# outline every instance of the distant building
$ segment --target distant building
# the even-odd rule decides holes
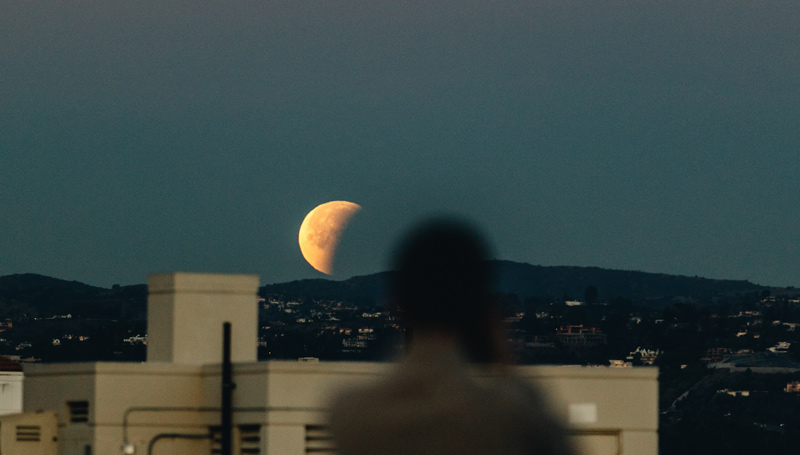
[[[342,340],[342,346],[352,349],[363,349],[367,347],[367,341],[363,340],[358,337],[348,338]],[[347,350],[344,351],[347,352]]]
[[[641,347],[637,347],[636,350],[632,351],[627,358],[627,360],[632,361],[638,358],[638,361],[642,364],[653,365],[655,361],[658,357],[660,355],[661,351],[654,349],[646,349]]]
[[[790,342],[781,341],[776,344],[776,345],[769,348],[767,349],[770,351],[774,353],[788,353],[789,350],[791,346]]]
[[[751,391],[747,390],[736,390],[720,389],[722,390],[717,390],[717,394],[726,394],[735,397],[749,397],[751,393]]]
[[[729,353],[729,349],[726,347],[716,347],[712,348],[707,348],[706,358],[703,358],[704,361],[714,363],[722,361]]]
[[[557,329],[555,337],[558,341],[567,346],[578,347],[587,347],[607,343],[607,335],[602,333],[600,329],[593,327],[585,327],[582,325],[569,325],[562,326]]]
[[[137,334],[137,335],[126,338],[123,339],[123,342],[128,343],[132,345],[147,345],[147,335],[142,336],[142,335]]]

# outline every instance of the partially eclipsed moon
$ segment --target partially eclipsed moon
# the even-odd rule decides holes
[[[329,275],[333,274],[333,264],[337,247],[342,235],[350,220],[361,208],[358,204],[345,201],[333,201],[319,205],[306,215],[299,232],[299,245],[303,256],[312,267],[321,272]]]

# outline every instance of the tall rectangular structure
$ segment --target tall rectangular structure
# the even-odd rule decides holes
[[[147,361],[197,365],[220,362],[222,353],[222,322],[230,322],[232,326],[232,362],[257,362],[257,341],[258,315],[257,294],[259,279],[257,275],[234,275],[187,273],[171,273],[167,274],[153,274],[148,277],[148,338]]]

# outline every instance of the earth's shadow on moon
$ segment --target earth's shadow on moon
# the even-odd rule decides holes
[[[333,273],[330,278],[336,280],[344,280],[353,276],[370,274],[382,271],[380,267],[376,269],[376,255],[381,253],[374,234],[371,230],[370,215],[363,209],[354,215],[340,237],[333,261]]]

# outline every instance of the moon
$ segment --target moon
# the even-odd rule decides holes
[[[362,208],[357,204],[346,201],[332,201],[319,205],[307,214],[301,225],[299,233],[299,244],[302,255],[311,266],[321,272],[329,275],[333,275],[333,264],[337,248],[342,235],[350,220]]]

